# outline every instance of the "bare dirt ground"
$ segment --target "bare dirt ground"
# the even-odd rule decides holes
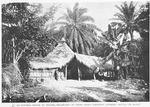
[[[23,85],[23,87],[20,91],[16,91],[11,97],[11,101],[7,101],[10,102],[38,102],[36,101],[42,102],[144,102],[149,100],[147,99],[149,98],[145,97],[145,93],[148,89],[148,83],[146,86],[146,84],[143,80],[135,79],[130,79],[126,80],[106,81],[101,81],[95,80],[97,81],[89,80],[85,80],[79,81],[75,80],[55,81],[57,80],[52,81],[48,81],[44,83],[35,85],[27,85],[29,84]],[[45,96],[45,99],[42,101],[42,100]]]
[[[146,90],[141,90],[133,89],[127,88],[129,89],[112,88],[108,81],[94,81],[90,80],[84,81],[70,80],[66,80],[68,81],[53,81],[41,84],[35,89],[31,89],[30,92],[35,91],[33,90],[38,90],[37,93],[34,92],[35,95],[40,97],[42,95],[48,95],[48,99],[47,97],[48,102],[127,102],[146,101],[145,97],[144,96]]]

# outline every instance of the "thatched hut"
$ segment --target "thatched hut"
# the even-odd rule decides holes
[[[74,57],[74,52],[68,47],[66,43],[62,41],[62,42],[57,45],[54,50],[45,57],[43,58],[33,58],[30,62],[29,60],[30,65],[30,69],[29,78],[35,80],[42,81],[59,79],[62,78],[60,79],[64,79],[66,78],[67,80],[67,65]],[[63,70],[64,69],[66,70]]]
[[[80,79],[81,76],[82,79],[87,78],[91,78],[89,77],[93,78],[94,75],[100,71],[98,70],[103,70],[104,69],[103,65],[102,61],[103,63],[103,58],[99,57],[86,55],[75,53],[76,60],[78,61],[78,65],[77,63],[78,67],[78,75],[79,75],[78,79]]]

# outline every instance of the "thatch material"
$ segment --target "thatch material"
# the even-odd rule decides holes
[[[10,64],[10,65],[2,69],[2,91],[4,96],[12,92],[12,89],[21,84],[22,77],[20,72],[18,68],[17,69],[17,65],[13,64]]]
[[[82,63],[89,68],[94,69],[95,67],[100,69],[104,69],[103,66],[102,62],[103,64],[103,59],[100,57],[92,56],[86,55],[75,53],[76,59],[80,62]]]
[[[43,58],[35,58],[33,59],[29,62],[32,68],[37,69],[44,68],[42,69],[47,68],[61,68],[61,67],[66,65],[67,63],[71,61],[71,60],[74,56],[74,52],[68,47],[66,43],[59,43],[54,50],[45,57]]]
[[[103,58],[99,57],[86,55],[80,54],[75,53],[76,58],[79,62],[83,64],[89,68],[93,70],[96,70],[98,68],[103,71],[106,70],[106,71],[109,70],[113,70],[114,66],[114,65],[112,60],[109,60],[105,62],[105,60]]]

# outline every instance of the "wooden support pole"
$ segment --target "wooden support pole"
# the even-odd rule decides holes
[[[93,72],[94,82],[96,79],[95,72],[94,74]]]
[[[80,82],[80,70],[78,66],[78,79]]]
[[[114,76],[114,71],[112,71],[112,79]]]
[[[107,74],[107,78],[108,76],[108,71],[106,72]]]
[[[65,71],[65,78],[67,81],[67,66],[66,64]]]

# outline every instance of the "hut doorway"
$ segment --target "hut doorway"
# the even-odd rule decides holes
[[[68,63],[67,70],[67,79],[73,79],[78,80],[78,69],[77,65],[78,63],[75,57],[69,62],[71,63]]]
[[[70,62],[68,65],[67,70],[67,79],[82,80],[92,80],[93,78],[93,73],[94,71],[93,70],[89,68],[85,65],[82,63],[78,61],[77,60],[75,56]],[[98,74],[96,74],[96,78],[98,78]]]

